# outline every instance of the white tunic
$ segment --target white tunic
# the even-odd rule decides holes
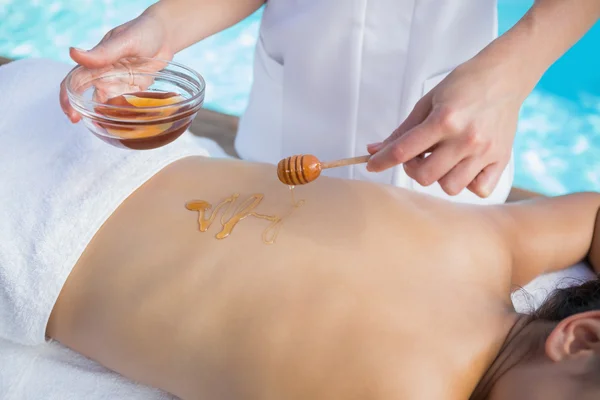
[[[405,119],[419,99],[457,66],[471,58],[497,36],[497,6],[495,0],[269,0],[265,8],[255,58],[253,88],[247,110],[241,121],[235,147],[241,157],[248,160],[276,163],[281,159],[296,154],[313,154],[323,161],[367,154],[365,145],[384,140]],[[401,166],[379,173],[368,173],[364,165],[327,170],[327,175],[386,183],[447,197],[437,183],[425,189],[407,176]],[[452,200],[476,203],[504,203],[512,185],[513,168],[512,160],[491,198],[483,200],[466,190]]]

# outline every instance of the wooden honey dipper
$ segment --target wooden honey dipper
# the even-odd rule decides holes
[[[279,180],[283,183],[290,186],[302,185],[312,182],[320,176],[322,170],[332,168],[357,164],[364,163],[370,159],[371,155],[343,159],[331,162],[321,162],[315,155],[296,155],[281,160],[278,164],[277,173]]]

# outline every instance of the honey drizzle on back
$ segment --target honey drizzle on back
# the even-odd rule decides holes
[[[233,207],[240,195],[236,193],[226,198],[214,207],[209,202],[202,200],[196,200],[186,203],[186,208],[191,211],[198,211],[198,219],[199,229],[202,233],[208,231],[214,222],[220,211],[224,209],[219,220],[223,228],[214,236],[218,239],[224,239],[230,235],[237,224],[244,219],[248,217],[253,217],[266,220],[272,223],[262,232],[262,239],[265,244],[271,244],[275,243],[284,219],[289,216],[298,208],[304,204],[304,200],[297,201],[296,203],[292,186],[290,188],[292,199],[292,207],[288,213],[282,216],[270,215],[262,214],[254,211],[264,198],[264,194],[253,194],[243,201],[237,207]],[[210,212],[209,216],[206,215]]]

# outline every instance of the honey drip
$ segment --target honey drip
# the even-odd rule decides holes
[[[272,222],[262,233],[262,239],[265,244],[274,244],[285,218],[291,215],[295,209],[303,205],[305,201],[295,202],[292,190],[292,196],[293,206],[287,214],[281,216],[261,214],[254,211],[264,198],[264,194],[254,194],[234,207],[240,195],[236,193],[225,199],[213,208],[209,202],[202,200],[197,200],[191,201],[186,204],[186,208],[191,211],[196,211],[199,213],[198,218],[199,230],[202,232],[207,232],[214,222],[218,214],[224,209],[219,220],[223,228],[214,236],[218,239],[224,239],[229,236],[237,224],[244,219],[248,217],[254,217]],[[206,214],[210,211],[210,215]]]

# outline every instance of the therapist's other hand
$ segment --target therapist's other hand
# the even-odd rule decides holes
[[[128,57],[150,57],[170,61],[174,54],[168,46],[167,29],[159,18],[147,12],[132,20],[109,31],[99,43],[92,49],[88,51],[72,48],[70,50],[70,56],[76,63],[92,70],[91,75],[95,71],[102,73],[109,71],[121,60]],[[61,107],[69,119],[74,123],[78,122],[81,117],[71,106],[65,89],[65,80],[63,80],[60,89],[60,101]],[[95,96],[102,97],[101,93],[96,93]],[[101,91],[101,86],[96,88]]]
[[[457,68],[419,101],[405,121],[382,143],[368,145],[368,152],[373,154],[367,166],[369,171],[378,172],[403,163],[406,174],[425,187],[437,182],[448,195],[458,195],[465,187],[480,197],[488,197],[494,190],[503,171],[510,159],[520,108],[528,92],[523,84],[519,88],[518,68],[500,63],[492,63],[474,58]]]

